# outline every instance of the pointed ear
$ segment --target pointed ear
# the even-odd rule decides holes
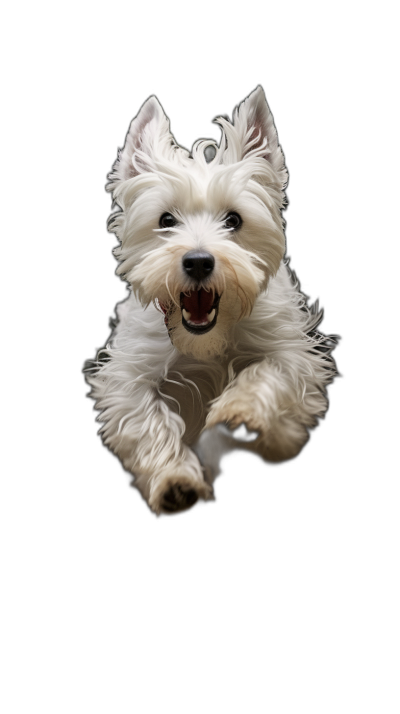
[[[156,97],[151,95],[142,106],[136,117],[131,122],[123,148],[118,150],[118,156],[108,177],[110,181],[106,189],[112,191],[120,181],[124,181],[138,175],[143,172],[152,171],[152,161],[166,146],[171,147],[175,142],[169,128],[169,121]]]
[[[235,109],[233,116],[233,128],[235,133],[236,161],[250,157],[260,157],[269,161],[280,178],[283,186],[287,183],[287,172],[285,167],[284,156],[279,144],[276,130],[271,112],[267,103],[263,89],[260,85]],[[224,129],[228,136],[228,149],[229,147],[229,135],[224,124]]]

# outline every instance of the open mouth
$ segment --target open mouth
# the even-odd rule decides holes
[[[182,323],[186,330],[194,334],[203,334],[211,330],[215,325],[217,320],[220,297],[218,294],[202,288],[198,290],[194,290],[187,294],[181,292],[180,300],[182,315]]]

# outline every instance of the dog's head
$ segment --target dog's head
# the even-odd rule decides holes
[[[119,210],[110,215],[109,230],[117,234],[120,244],[114,252],[120,262],[117,272],[128,280],[144,307],[153,302],[163,311],[172,342],[179,351],[204,359],[223,353],[233,325],[251,312],[256,298],[267,286],[269,278],[276,273],[285,251],[285,241],[281,214],[287,175],[273,120],[262,89],[258,88],[234,110],[233,123],[221,116],[215,120],[223,130],[220,145],[211,140],[198,140],[190,153],[176,143],[170,131],[168,120],[156,97],[150,97],[132,122],[125,141],[111,172],[108,187]]]

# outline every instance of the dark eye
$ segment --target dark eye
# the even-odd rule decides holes
[[[159,224],[160,228],[170,228],[174,227],[177,223],[177,221],[174,216],[170,213],[164,213],[161,217],[159,221]]]
[[[242,224],[242,220],[239,214],[235,212],[230,212],[226,217],[224,221],[224,226],[229,229],[239,229]]]

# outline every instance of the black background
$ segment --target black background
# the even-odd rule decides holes
[[[358,548],[357,519],[366,489],[360,490],[360,436],[353,419],[358,408],[359,388],[355,356],[354,310],[350,315],[348,305],[360,299],[352,278],[351,237],[356,220],[351,213],[352,185],[344,177],[343,167],[349,161],[349,143],[354,133],[351,108],[358,94],[349,90],[353,64],[345,72],[320,38],[299,55],[283,58],[260,50],[230,53],[211,47],[207,59],[190,38],[173,55],[160,45],[141,47],[139,52],[111,58],[112,48],[79,46],[83,61],[71,71],[63,65],[60,120],[64,139],[63,152],[66,174],[62,216],[65,321],[60,330],[62,343],[54,391],[58,418],[52,470],[63,469],[62,487],[55,472],[49,489],[53,524],[61,523],[66,552],[86,565],[122,558],[125,565],[164,560],[172,570],[215,557],[222,563],[229,557],[278,557],[284,548],[285,556],[314,553],[318,559],[338,556],[350,541]],[[212,122],[218,116],[226,116],[261,84],[274,119],[289,174],[288,205],[284,213],[289,264],[310,304],[317,301],[325,314],[319,330],[338,339],[334,354],[340,374],[328,388],[329,409],[300,455],[291,462],[271,467],[245,453],[227,457],[215,486],[216,502],[199,506],[175,518],[153,516],[116,458],[102,445],[96,415],[82,369],[107,342],[116,304],[127,296],[127,288],[115,272],[117,265],[112,253],[117,239],[107,231],[107,220],[112,210],[111,196],[105,190],[108,175],[124,142],[130,123],[148,97],[155,94],[169,120],[176,142],[189,150],[197,139],[220,139],[220,128]]]

